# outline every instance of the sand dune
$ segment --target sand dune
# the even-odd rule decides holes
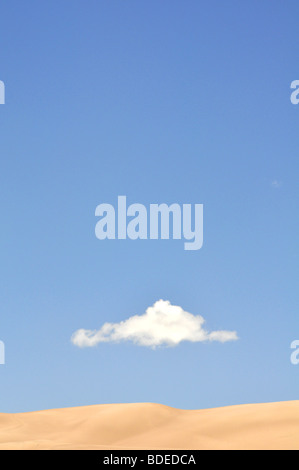
[[[294,449],[299,450],[299,401],[292,402],[237,406],[197,411],[186,411],[155,404],[125,404],[103,405],[15,414],[0,414],[0,449],[171,449]]]

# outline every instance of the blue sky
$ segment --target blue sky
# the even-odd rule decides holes
[[[6,85],[6,105],[0,107],[1,257],[1,301],[0,338],[6,345],[6,366],[0,366],[1,412],[15,412],[60,407],[123,402],[156,402],[183,408],[205,408],[236,404],[298,399],[298,368],[290,364],[290,343],[298,337],[298,185],[299,107],[290,103],[290,83],[299,78],[297,45],[299,4],[297,0],[269,2],[252,1],[124,1],[74,0],[70,2],[9,0],[0,6],[0,78]],[[129,343],[99,344],[96,348],[80,349],[71,344],[70,337],[77,328],[98,329],[106,322],[118,322],[142,313],[158,299],[167,300],[193,314],[205,317],[209,331],[222,329],[238,331],[239,341],[222,344],[185,342],[174,348],[151,349]],[[94,234],[96,205],[106,202],[116,205],[118,195],[126,195],[129,203],[204,203],[204,247],[198,251],[184,251],[181,240],[99,241]]]

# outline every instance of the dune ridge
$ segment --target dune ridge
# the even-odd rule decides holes
[[[299,401],[249,405],[241,405],[222,408],[202,410],[181,410],[157,404],[146,403],[99,405],[13,414],[0,413],[0,450],[38,450],[89,449],[93,450],[142,449],[146,450],[163,449],[169,450],[182,449],[197,450],[240,449],[299,450]]]

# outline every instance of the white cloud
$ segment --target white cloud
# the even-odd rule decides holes
[[[273,180],[271,184],[273,188],[278,189],[282,186],[283,183],[282,182],[277,180]]]
[[[198,315],[196,316],[183,310],[180,306],[171,305],[170,301],[159,300],[142,315],[135,315],[119,323],[106,323],[98,330],[90,330],[80,329],[75,332],[71,339],[72,343],[77,346],[82,348],[95,346],[100,343],[105,342],[113,342],[130,341],[138,345],[154,348],[158,346],[176,346],[183,341],[197,342],[214,341],[224,343],[230,341],[234,341],[238,339],[236,331],[214,331],[210,333],[203,328],[205,322],[204,318]]]

